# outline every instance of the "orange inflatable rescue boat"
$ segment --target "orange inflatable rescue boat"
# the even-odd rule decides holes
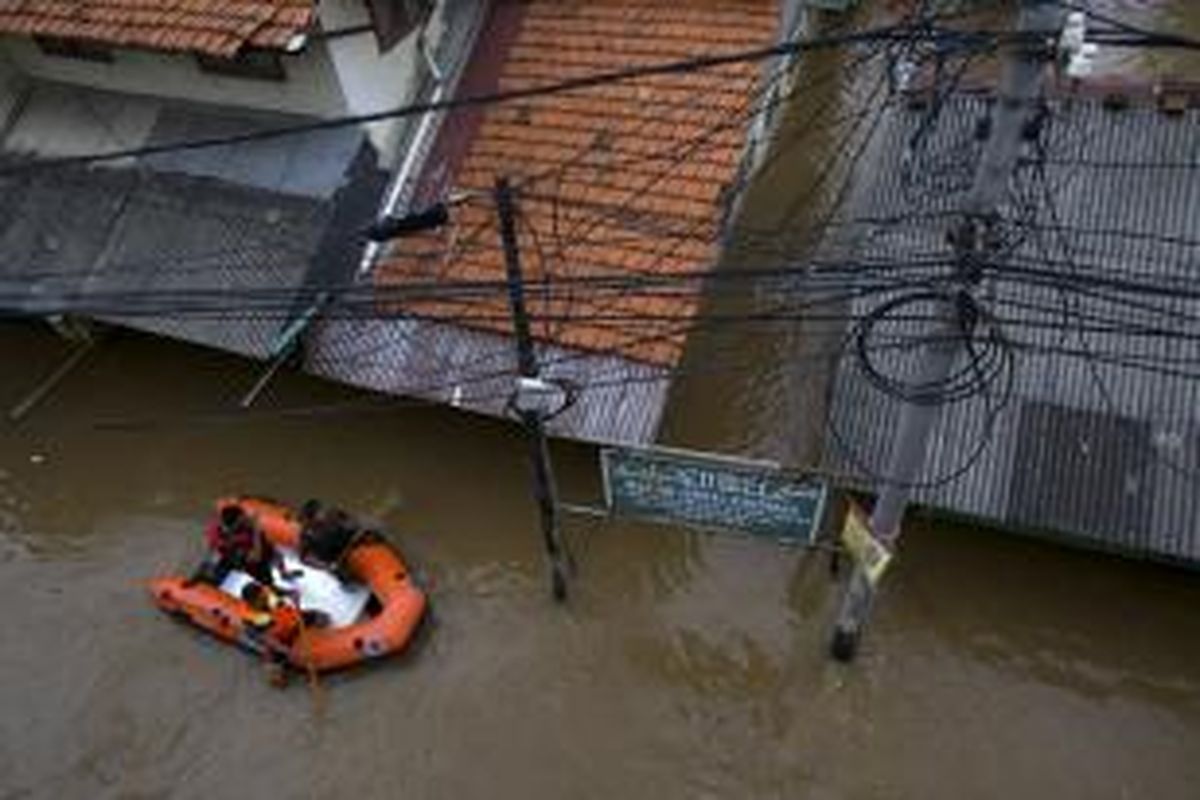
[[[291,509],[271,501],[253,498],[219,500],[218,509],[235,503],[258,524],[266,538],[281,552],[287,570],[277,583],[294,591],[301,611],[320,611],[331,623],[323,627],[304,626],[295,640],[280,652],[290,664],[300,669],[333,670],[401,651],[413,636],[426,610],[426,596],[415,584],[397,551],[379,536],[368,536],[345,552],[344,563],[355,582],[342,582],[331,573],[299,562],[301,524]],[[228,641],[260,652],[271,645],[247,621],[255,614],[237,590],[251,579],[242,573],[234,572],[219,586],[189,582],[182,575],[153,579],[148,586],[154,602],[163,610]]]

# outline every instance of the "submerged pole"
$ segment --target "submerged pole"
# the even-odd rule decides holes
[[[513,405],[527,432],[530,446],[534,496],[539,508],[543,543],[551,571],[552,595],[557,602],[565,601],[567,594],[568,559],[559,525],[558,500],[545,425],[547,414],[544,404],[528,401],[547,386],[541,381],[524,294],[524,287],[518,242],[515,230],[515,205],[510,184],[505,176],[496,180],[494,193],[504,254],[509,302],[513,320],[519,376],[513,398]]]

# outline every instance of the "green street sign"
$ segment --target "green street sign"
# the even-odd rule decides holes
[[[776,464],[671,449],[610,447],[600,451],[606,503],[611,514],[706,528],[733,530],[791,543],[812,544],[824,510],[827,488],[824,482],[785,471]]]

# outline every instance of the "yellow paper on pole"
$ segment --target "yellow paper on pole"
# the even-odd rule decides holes
[[[867,515],[856,505],[851,503],[846,515],[841,536],[842,542],[857,564],[862,567],[866,576],[872,585],[878,582],[892,559],[892,552],[871,534]]]

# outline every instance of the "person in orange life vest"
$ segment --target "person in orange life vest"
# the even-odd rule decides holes
[[[251,581],[242,588],[241,597],[250,608],[243,618],[249,634],[262,640],[262,654],[269,682],[276,687],[283,687],[287,685],[286,653],[301,632],[303,620],[302,614],[296,606],[289,603],[277,592],[268,586]]]
[[[228,505],[221,508],[216,516],[205,529],[204,537],[210,553],[190,580],[220,585],[233,569],[243,570],[261,584],[273,585],[272,566],[281,561],[279,555],[253,519],[237,505]]]
[[[304,620],[301,612],[294,604],[289,602],[278,592],[266,585],[254,582],[250,582],[242,589],[241,597],[251,609],[244,619],[251,629],[262,635],[269,645],[284,649],[290,647],[295,641],[300,632]]]
[[[251,581],[242,588],[241,596],[250,608],[250,613],[245,620],[254,629],[263,634],[272,642],[287,646],[293,644],[298,634],[306,627],[326,627],[332,622],[327,614],[316,609],[300,610],[297,600],[288,597],[298,597],[294,593],[277,589]]]

